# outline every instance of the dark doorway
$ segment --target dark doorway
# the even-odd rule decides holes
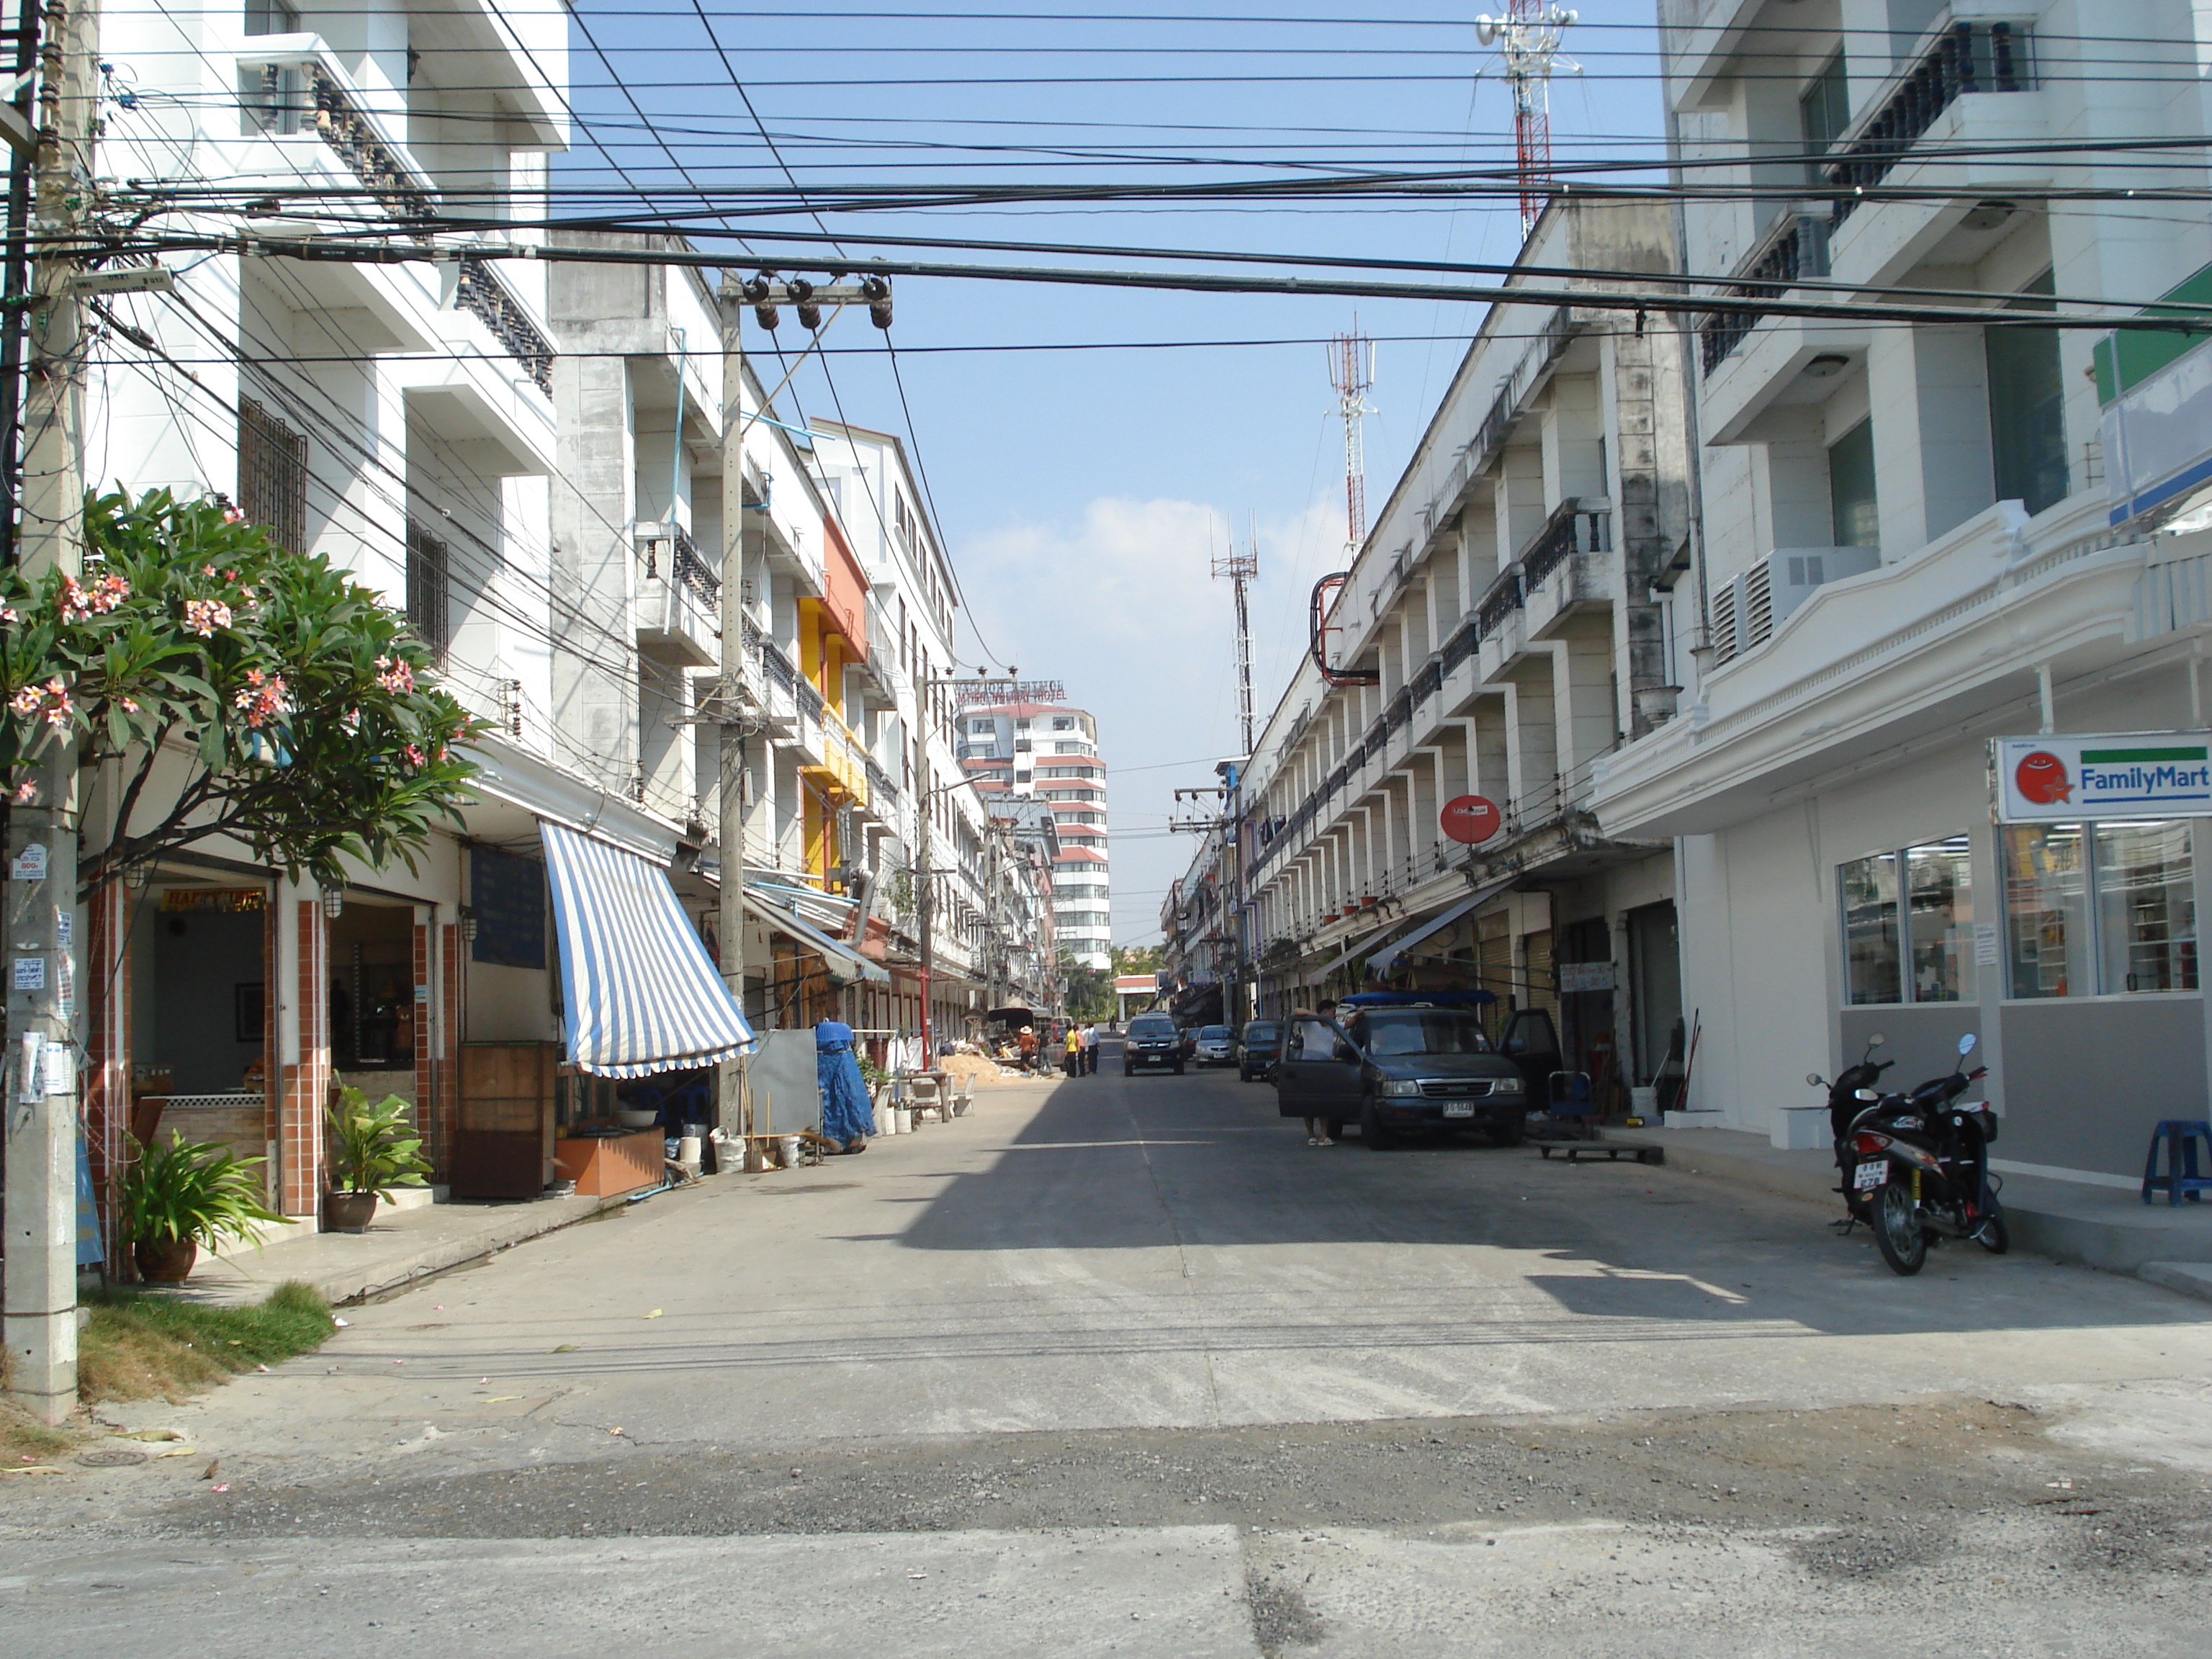
[[[1639,1086],[1650,1085],[1666,1058],[1673,1031],[1681,1017],[1681,983],[1675,908],[1669,900],[1628,911],[1635,1080]]]

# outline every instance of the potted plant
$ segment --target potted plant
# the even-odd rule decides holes
[[[241,1158],[222,1143],[191,1143],[173,1130],[168,1144],[131,1142],[134,1153],[118,1182],[122,1227],[132,1242],[134,1261],[143,1278],[158,1283],[179,1283],[188,1276],[202,1244],[213,1250],[226,1238],[251,1238],[256,1224],[283,1219],[262,1202],[261,1158]]]
[[[422,1153],[422,1140],[410,1121],[411,1105],[396,1094],[372,1104],[361,1089],[344,1086],[329,1112],[331,1191],[326,1200],[326,1223],[331,1231],[361,1232],[368,1227],[380,1197],[388,1202],[392,1186],[422,1186],[431,1170]]]

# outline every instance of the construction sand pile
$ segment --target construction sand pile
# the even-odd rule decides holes
[[[939,1066],[951,1079],[971,1078],[983,1083],[1012,1082],[1021,1080],[1014,1075],[1002,1072],[998,1062],[981,1055],[956,1053],[943,1055]]]

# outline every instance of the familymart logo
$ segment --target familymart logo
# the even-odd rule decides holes
[[[2212,815],[2212,739],[2194,733],[2068,738],[2053,736],[1998,740],[1994,757],[2001,818],[2010,820]]]

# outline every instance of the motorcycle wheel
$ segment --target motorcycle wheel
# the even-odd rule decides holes
[[[1909,1188],[1893,1179],[1875,1194],[1872,1226],[1878,1249],[1887,1265],[1899,1276],[1913,1276],[1924,1266],[1928,1248],[1927,1237],[1918,1221],[1916,1206]]]
[[[2009,1249],[2008,1227],[2002,1210],[1993,1204],[1982,1227],[1974,1235],[1975,1241],[1992,1255],[2005,1255]]]

